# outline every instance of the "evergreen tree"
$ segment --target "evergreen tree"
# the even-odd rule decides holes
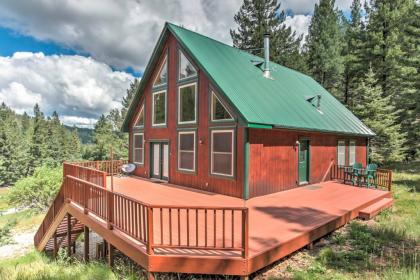
[[[356,88],[363,77],[366,70],[367,70],[365,61],[366,61],[365,53],[366,53],[365,47],[366,37],[361,11],[361,4],[360,0],[353,0],[351,7],[351,18],[345,33],[345,41],[344,53],[343,53],[345,61],[344,76],[343,102],[351,109],[354,107],[353,99]]]
[[[121,117],[121,118],[123,121],[127,113],[129,107],[135,95],[135,94],[140,82],[139,79],[135,78],[134,81],[131,82],[129,87],[126,92],[126,94],[123,98],[121,104],[122,102]]]
[[[397,117],[395,112],[395,108],[390,101],[390,97],[383,97],[381,87],[377,85],[377,81],[371,68],[366,75],[365,79],[361,81],[360,86],[356,89],[358,98],[354,110],[355,114],[370,128],[375,132],[376,136],[371,139],[370,146],[370,160],[374,162],[384,163],[385,162],[398,161],[402,160],[403,156],[402,146],[403,140],[403,135],[400,130],[401,126],[395,122]]]
[[[340,27],[340,21],[339,12],[334,8],[335,0],[320,0],[319,4],[315,4],[314,13],[309,27],[309,31],[306,44],[306,48],[308,53],[308,66],[311,76],[342,101],[341,87],[343,68],[343,59],[342,54],[343,38]]]
[[[38,104],[34,105],[34,112],[33,129],[31,137],[31,142],[29,152],[29,159],[28,174],[32,174],[36,167],[41,165],[42,161],[46,154],[46,149],[47,149],[45,140],[46,138],[46,126],[44,116],[44,114],[42,113]]]
[[[277,3],[277,0],[244,0],[243,4],[238,12],[233,18],[238,25],[238,30],[230,30],[234,46],[240,49],[252,52],[257,55],[263,56],[263,42],[264,34],[269,34],[271,39],[270,46],[270,59],[275,62],[288,67],[299,70],[305,70],[305,64],[300,51],[300,47],[301,37],[297,37],[295,32],[292,32],[291,27],[286,27],[284,23],[286,16],[283,10],[280,10],[280,4]]]
[[[64,160],[63,147],[65,147],[66,142],[65,135],[62,128],[59,118],[58,114],[55,110],[50,118],[48,118],[46,125],[47,132],[46,143],[45,143],[47,148],[44,161],[48,161],[47,165],[55,166],[59,164]]]

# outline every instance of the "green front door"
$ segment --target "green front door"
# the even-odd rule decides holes
[[[299,184],[309,183],[309,140],[300,140],[299,149],[298,163],[299,177]]]

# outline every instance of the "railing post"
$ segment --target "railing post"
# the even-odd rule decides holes
[[[248,248],[249,230],[249,223],[248,208],[242,210],[242,250],[243,248],[242,254],[242,258],[244,258],[244,259],[248,258]]]
[[[106,191],[108,205],[107,209],[108,213],[107,214],[108,218],[107,225],[108,229],[112,230],[113,229],[114,215],[114,195],[112,192],[108,191]]]
[[[391,191],[392,179],[392,172],[390,169],[388,172],[388,191]]]
[[[87,184],[83,184],[83,193],[84,213],[87,214],[88,214],[88,191],[87,191],[88,189]]]
[[[148,237],[147,244],[147,253],[148,255],[152,255],[154,254],[153,249],[153,208],[149,206],[147,208],[147,233]]]

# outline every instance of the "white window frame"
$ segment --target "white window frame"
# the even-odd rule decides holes
[[[198,71],[197,69],[191,61],[181,50],[182,49],[178,49],[178,81],[181,81],[193,78],[198,76]],[[180,78],[181,72],[181,55],[183,55],[193,66],[196,71],[195,75],[183,78]]]
[[[350,140],[349,143],[349,149],[348,153],[349,153],[348,157],[349,165],[352,165],[356,163],[356,141],[354,140]],[[353,152],[352,150],[353,148]]]
[[[138,128],[143,128],[144,126],[144,122],[143,125],[136,125],[141,115],[143,114],[143,122],[145,121],[144,102],[143,102],[141,106],[141,108],[138,115],[137,116],[135,120],[134,125],[133,127]]]
[[[211,149],[210,153],[211,159],[211,174],[214,175],[220,176],[233,177],[234,176],[235,158],[234,159],[235,153],[235,131],[232,129],[213,129],[215,130],[211,130]],[[214,134],[216,133],[231,133],[232,137],[232,141],[231,164],[231,174],[226,174],[222,173],[214,172],[214,153],[221,154],[230,154],[226,152],[215,152],[213,151],[214,139]]]
[[[132,143],[133,145],[132,149],[133,153],[133,162],[136,164],[143,165],[144,163],[144,151],[145,143],[144,134],[143,132],[139,133],[141,132],[137,133],[133,133],[133,139]],[[137,135],[141,135],[142,137],[142,148],[136,148],[135,145],[135,136]],[[143,150],[141,161],[142,162],[136,162],[135,159],[135,151],[137,150],[139,149]]]
[[[167,90],[161,90],[152,93],[152,126],[155,127],[162,126],[166,126],[167,120]],[[160,93],[164,93],[165,99],[165,119],[164,123],[157,123],[156,125],[154,117],[155,111],[154,105],[155,95],[160,94]]]
[[[346,164],[346,144],[345,140],[338,140],[337,143],[337,165],[341,166],[345,166]],[[343,159],[344,163],[342,164],[340,164],[340,154],[342,154]],[[340,147],[342,147],[344,149],[342,153],[340,153]]]
[[[192,82],[178,87],[178,124],[193,124],[197,123],[197,82]],[[187,87],[193,86],[193,84],[195,88],[194,97],[195,101],[194,108],[194,120],[192,121],[181,121],[181,96],[180,98],[181,89]]]
[[[165,64],[167,67],[167,55],[165,55],[165,57],[163,61],[160,66],[156,76],[155,76],[152,84],[152,88],[156,88],[167,84],[168,80],[168,68],[167,71],[167,82],[165,83],[160,84],[156,85],[155,84],[158,77],[159,77],[162,70]]]
[[[211,90],[210,107],[210,117],[212,122],[218,122],[233,121],[234,119],[231,112],[230,111],[221,100],[213,90]],[[231,118],[227,119],[223,119],[219,120],[218,119],[214,119],[215,112],[214,111],[213,96],[219,101],[224,108],[229,114]]]
[[[195,130],[193,131],[179,131],[178,134],[178,157],[178,162],[177,160],[178,166],[178,170],[191,172],[195,172],[196,168],[196,132]],[[181,145],[180,144],[181,135],[185,135],[186,134],[193,134],[194,137],[193,142],[193,169],[189,169],[183,168],[180,167],[180,162],[181,158],[180,154],[182,151],[180,148]],[[184,150],[183,152],[192,152],[190,151]]]

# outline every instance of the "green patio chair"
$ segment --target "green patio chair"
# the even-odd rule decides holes
[[[362,168],[362,163],[354,163],[351,167],[347,167],[345,171],[344,172],[344,184],[345,182],[345,185],[349,178],[352,183],[352,185],[358,184],[360,180],[360,176]]]
[[[364,182],[368,188],[372,186],[372,185],[376,187],[377,187],[376,179],[377,175],[377,168],[378,168],[377,164],[371,163],[372,164],[368,164],[366,168],[362,174],[361,175],[361,176],[364,180]]]

